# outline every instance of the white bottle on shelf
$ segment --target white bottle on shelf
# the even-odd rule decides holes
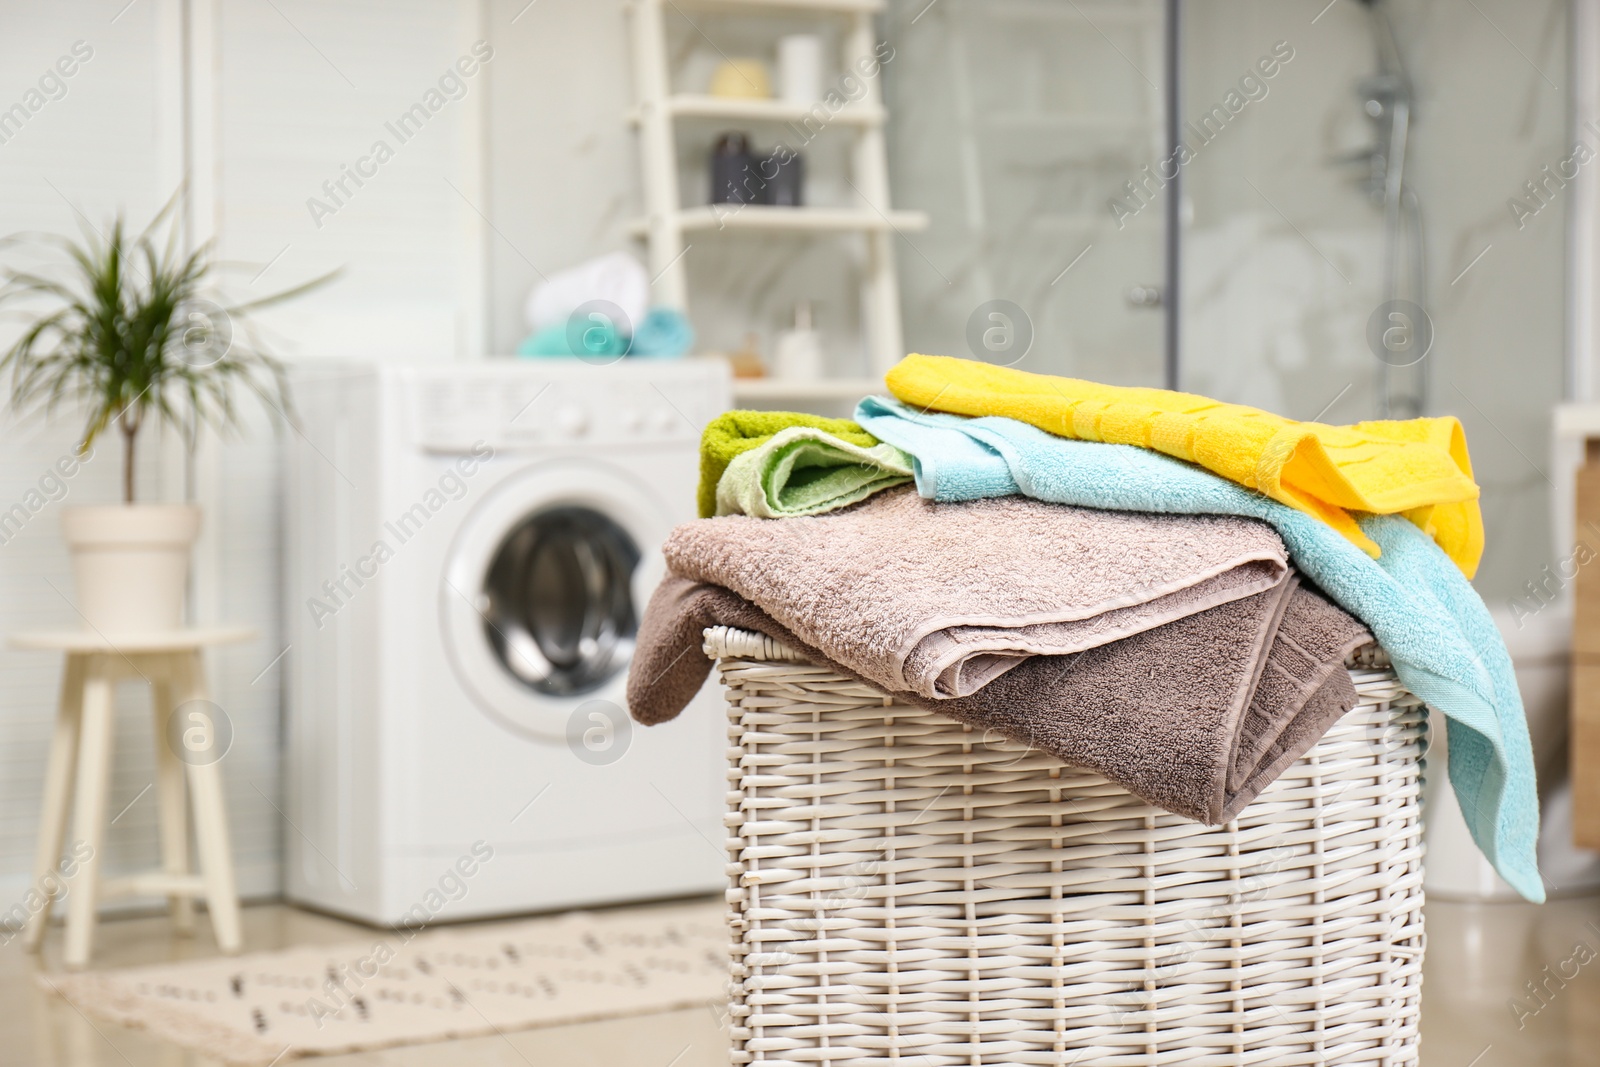
[[[781,100],[788,104],[810,107],[822,98],[822,68],[823,50],[821,37],[815,34],[792,34],[780,38],[778,44],[778,76]]]
[[[823,377],[823,356],[821,334],[813,328],[811,306],[809,302],[802,302],[796,306],[794,329],[779,334],[774,353],[774,365],[777,377],[790,381],[814,381]]]

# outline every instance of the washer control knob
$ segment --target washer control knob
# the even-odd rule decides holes
[[[641,427],[643,422],[642,414],[636,409],[632,407],[623,407],[616,412],[616,418],[617,424],[622,431],[630,433],[638,431]]]
[[[669,408],[661,407],[653,411],[651,417],[652,426],[656,431],[664,433],[670,432],[676,428],[678,420],[677,414]]]
[[[589,427],[589,421],[588,416],[584,409],[575,405],[571,405],[561,408],[556,412],[555,421],[557,428],[566,435],[574,437],[583,435]]]

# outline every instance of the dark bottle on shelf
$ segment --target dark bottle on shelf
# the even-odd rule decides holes
[[[755,204],[763,202],[765,183],[759,171],[746,134],[739,132],[729,132],[721,135],[714,144],[711,156],[711,203]]]
[[[775,206],[798,207],[803,205],[804,161],[802,155],[780,145],[760,163],[759,172],[766,185],[765,202]]]

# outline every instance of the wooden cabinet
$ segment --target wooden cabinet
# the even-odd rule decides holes
[[[1573,618],[1571,708],[1571,765],[1574,811],[1574,843],[1585,848],[1600,849],[1600,565],[1600,502],[1600,437],[1587,437],[1584,446],[1584,462],[1575,476],[1573,550],[1565,571],[1573,573]]]

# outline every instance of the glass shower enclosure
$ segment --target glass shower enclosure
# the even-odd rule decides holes
[[[1124,0],[892,0],[884,27],[898,54],[885,71],[896,206],[929,212],[931,228],[901,241],[899,256],[907,349],[983,358],[1028,370],[1122,384],[1176,387],[1305,419],[1339,422],[1453,413],[1465,423],[1483,496],[1489,547],[1476,585],[1494,608],[1513,602],[1551,557],[1550,411],[1563,394],[1566,199],[1558,165],[1568,157],[1566,5],[1553,1],[1478,0],[1461,6],[1428,0]]]

